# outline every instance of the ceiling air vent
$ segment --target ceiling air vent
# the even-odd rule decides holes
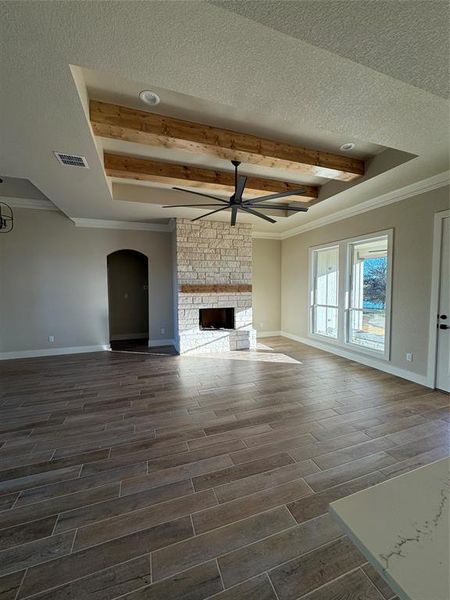
[[[60,163],[64,165],[80,167],[85,168],[89,168],[86,158],[83,156],[57,152],[53,152]]]

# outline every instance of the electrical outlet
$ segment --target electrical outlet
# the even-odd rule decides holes
[[[48,336],[48,342],[50,343],[54,343],[55,339],[53,335],[49,335],[51,336]]]
[[[161,328],[160,331],[161,334],[165,334],[166,332],[165,328]]]
[[[260,322],[259,325],[260,329],[263,329],[264,323],[265,322]]]
[[[413,353],[408,352],[407,354],[406,352],[406,361],[411,362],[413,362]]]

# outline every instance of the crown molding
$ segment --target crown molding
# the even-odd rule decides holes
[[[288,230],[280,234],[280,239],[286,239],[305,232],[345,219],[388,205],[434,190],[449,184],[450,171],[446,171],[441,173],[376,197],[349,208],[343,209],[327,216],[322,217],[310,222]]]
[[[253,237],[259,239],[266,239],[283,240],[308,231],[376,209],[391,204],[434,190],[449,184],[450,171],[446,171],[441,173],[376,197],[361,203],[355,206],[341,210],[280,233],[261,232],[253,231]]]
[[[28,198],[6,197],[0,197],[0,202],[4,202],[13,208],[33,209],[41,210],[60,211],[52,202],[48,200],[34,199]]]
[[[434,190],[449,184],[450,171],[446,171],[371,199],[354,206],[341,210],[280,233],[272,233],[268,231],[252,231],[252,237],[258,239],[284,240],[299,234],[385,206]],[[134,222],[83,218],[70,218],[76,227],[98,228],[132,230],[163,232],[170,232],[174,230],[175,219],[171,219],[168,224]],[[41,210],[60,211],[50,200],[44,200],[20,198],[0,197],[0,201],[7,203],[13,208],[19,208]]]
[[[89,228],[98,228],[111,229],[130,230],[149,231],[160,232],[171,232],[173,227],[172,223],[165,224],[121,221],[96,219],[78,218],[70,218],[76,227]]]
[[[253,231],[252,233],[252,237],[258,239],[260,239],[281,240],[283,234],[281,233],[273,233],[261,231],[261,232],[257,231]]]

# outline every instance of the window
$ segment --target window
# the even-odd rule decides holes
[[[333,338],[337,338],[338,330],[338,290],[339,268],[339,249],[336,245],[335,247],[325,248],[314,251],[314,280],[313,303],[313,313],[312,317],[314,333],[326,336]]]
[[[361,347],[383,353],[385,348],[386,316],[386,298],[388,255],[388,237],[385,235],[381,237],[349,245],[351,266],[350,277],[349,313],[347,339],[348,343],[355,344]]]
[[[338,242],[334,244],[311,249],[310,333],[314,336],[327,337],[330,342],[344,346],[349,346],[360,352],[374,354],[381,358],[389,358],[390,296],[391,270],[392,230]]]

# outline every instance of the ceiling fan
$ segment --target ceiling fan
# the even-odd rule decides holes
[[[162,208],[187,207],[220,207],[193,219],[195,221],[225,210],[231,209],[231,226],[235,226],[238,212],[240,210],[258,217],[272,223],[276,223],[275,220],[253,209],[261,209],[280,210],[294,212],[307,212],[308,208],[304,206],[291,206],[275,204],[266,204],[266,201],[274,200],[280,198],[303,193],[305,190],[301,188],[284,192],[262,196],[248,200],[243,200],[242,196],[246,185],[247,177],[243,175],[238,175],[238,168],[241,163],[234,160],[232,161],[235,171],[235,189],[229,200],[225,200],[219,197],[203,193],[177,187],[173,187],[172,189],[183,192],[197,195],[215,200],[215,204],[186,204],[165,206]]]

